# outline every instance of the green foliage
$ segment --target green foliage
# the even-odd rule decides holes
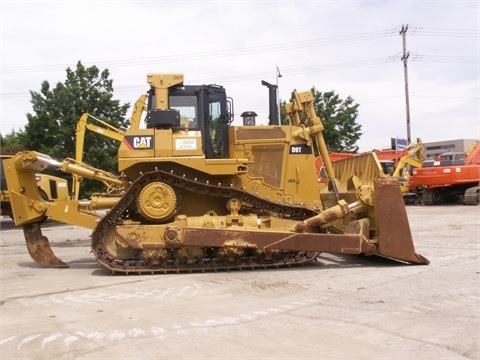
[[[349,96],[344,100],[340,99],[339,95],[332,91],[324,93],[317,91],[314,86],[311,90],[314,97],[314,105],[316,114],[319,116],[324,126],[323,134],[327,147],[330,152],[347,152],[356,153],[358,150],[356,143],[360,138],[361,134],[361,125],[356,122],[359,104],[355,104],[353,99]],[[286,125],[290,123],[288,116],[285,111],[286,102],[283,100],[281,108],[281,121],[282,125]],[[289,101],[294,101],[292,97]],[[317,149],[315,149],[317,154],[318,155]]]
[[[39,92],[30,91],[34,114],[27,113],[28,122],[21,137],[21,142],[26,148],[50,155],[54,159],[61,160],[68,157],[73,158],[75,153],[76,123],[83,113],[87,112],[119,129],[125,129],[129,124],[129,119],[124,119],[129,107],[129,103],[121,105],[119,101],[113,99],[113,80],[109,79],[109,73],[107,69],[101,71],[95,66],[85,67],[79,61],[75,70],[67,68],[65,82],[59,82],[52,88],[48,81],[44,81]],[[119,143],[100,135],[87,132],[85,136],[83,160],[94,167],[114,173],[117,173],[117,153]],[[102,184],[94,182],[82,184],[82,195],[88,197],[93,191],[101,191]]]
[[[13,155],[20,151],[26,150],[21,139],[22,137],[22,132],[18,132],[12,131],[13,132],[4,136],[0,133],[0,153],[3,155]]]
[[[285,109],[286,101],[281,101],[280,108],[280,121],[281,125],[289,125],[290,123],[290,121],[288,116],[286,113]]]
[[[361,131],[361,125],[356,122],[358,115],[358,110],[359,104],[355,104],[353,99],[349,96],[345,99],[340,99],[339,95],[332,91],[322,93],[318,91],[313,86],[312,91],[314,95],[314,104],[317,115],[321,118],[324,128],[323,135],[329,151],[334,152],[357,152],[359,148],[356,144],[362,134]]]

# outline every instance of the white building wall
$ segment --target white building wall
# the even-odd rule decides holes
[[[426,154],[426,158],[431,158],[436,156],[444,152],[454,151],[455,152],[466,152],[472,144],[476,142],[480,142],[480,139],[457,139],[453,140],[447,140],[443,141],[433,142],[424,143],[425,147]]]

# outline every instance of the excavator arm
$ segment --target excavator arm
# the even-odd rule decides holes
[[[410,191],[410,186],[411,168],[421,168],[425,159],[425,150],[421,139],[417,138],[416,142],[408,145],[405,149],[400,157],[396,161],[394,170],[392,177],[398,179],[404,199],[405,204],[416,204],[419,200],[418,193]]]
[[[403,176],[402,171],[406,165],[410,165],[412,167],[417,168],[422,166],[423,162],[423,161],[415,157],[408,155],[399,159],[395,166],[395,170],[392,176],[397,177]]]
[[[465,160],[465,165],[475,165],[480,164],[480,142],[475,142],[475,143],[471,145],[467,152],[467,156]]]

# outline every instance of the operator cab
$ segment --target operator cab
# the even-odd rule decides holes
[[[390,160],[382,160],[381,159],[380,164],[385,175],[390,176],[392,176],[395,170],[395,165],[394,161]]]
[[[168,109],[159,109],[155,107],[157,103],[155,88],[152,87],[148,92],[147,115],[145,119],[147,128],[164,129],[171,129],[174,131],[201,131],[203,150],[205,154],[206,158],[228,158],[228,127],[233,119],[233,102],[231,98],[227,98],[225,90],[223,87],[215,85],[180,85],[168,88]]]
[[[439,166],[450,166],[461,165],[465,165],[465,160],[467,156],[466,153],[462,152],[444,152],[446,153],[442,153],[439,157]]]

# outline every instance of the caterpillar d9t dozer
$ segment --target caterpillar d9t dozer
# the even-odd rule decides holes
[[[144,129],[138,126],[126,130],[118,151],[119,177],[68,159],[58,162],[45,155],[32,151],[19,153],[4,163],[8,184],[11,194],[15,223],[23,226],[28,249],[33,259],[43,265],[61,267],[68,266],[55,256],[46,237],[41,234],[41,222],[48,217],[66,223],[92,228],[92,250],[99,264],[115,273],[157,273],[266,268],[301,264],[315,260],[320,252],[377,255],[412,264],[427,264],[428,260],[415,252],[406,212],[398,182],[384,176],[377,157],[373,154],[331,163],[322,133],[323,126],[313,107],[313,95],[309,92],[293,93],[295,100],[286,106],[292,125],[279,125],[277,112],[271,110],[269,126],[232,126],[233,101],[226,96],[224,87],[213,85],[184,85],[182,74],[151,74],[147,76],[149,87]],[[33,173],[47,166],[55,166],[81,177],[95,179],[111,184],[115,191],[87,200],[73,200],[51,203],[43,201],[35,190]],[[321,151],[328,177],[327,184],[318,182],[315,167],[314,145]],[[276,98],[270,94],[270,109],[275,109]]]

